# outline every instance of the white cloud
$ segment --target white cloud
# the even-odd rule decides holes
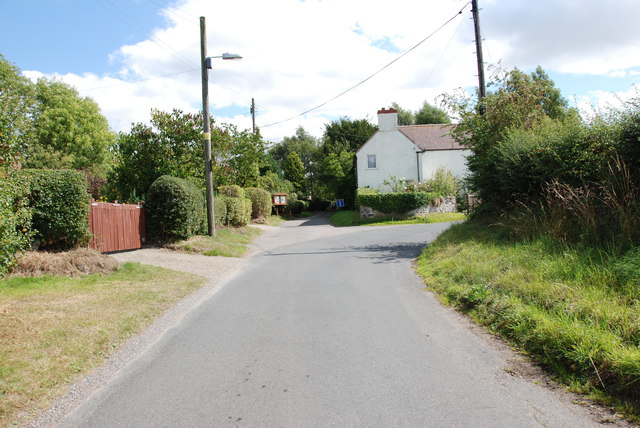
[[[240,62],[216,60],[210,74],[210,105],[217,122],[232,122],[242,128],[250,128],[249,106],[252,98],[256,100],[258,114],[257,122],[266,138],[275,140],[294,133],[297,126],[304,126],[312,135],[320,136],[326,122],[342,116],[375,119],[376,110],[395,101],[405,108],[417,110],[425,100],[432,103],[441,94],[459,87],[474,87],[477,83],[473,28],[468,5],[462,15],[402,59],[354,90],[307,115],[269,127],[263,126],[293,117],[328,100],[364,79],[397,57],[387,45],[376,47],[374,42],[384,40],[404,52],[429,35],[467,4],[465,0],[405,0],[401,3],[378,0],[239,0],[224,2],[205,0],[182,0],[164,11],[168,25],[159,29],[147,40],[106,53],[119,70],[115,75],[69,74],[60,77],[98,102],[114,130],[127,131],[132,122],[148,121],[150,108],[201,110],[201,89],[199,65],[199,16],[207,16],[207,46],[209,56],[219,55],[226,51],[244,55]],[[635,18],[640,12],[640,2],[633,0],[566,0],[562,1],[482,0],[481,18],[485,39],[485,61],[526,69],[538,65],[562,73],[630,76],[640,65],[640,35],[636,30]],[[228,118],[222,112],[234,111]]]

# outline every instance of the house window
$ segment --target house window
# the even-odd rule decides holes
[[[368,155],[367,158],[367,168],[370,169],[375,169],[377,168],[377,164],[376,155]]]

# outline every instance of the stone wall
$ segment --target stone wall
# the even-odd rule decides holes
[[[433,213],[451,213],[456,211],[456,196],[452,196],[448,197],[439,198],[427,206],[420,207],[405,214],[405,215],[409,217],[417,215],[423,215]],[[390,214],[385,214],[375,210],[372,207],[360,206],[360,217],[363,218],[388,217]]]

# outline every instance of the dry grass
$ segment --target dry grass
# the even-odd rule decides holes
[[[35,278],[16,277],[0,280],[0,426],[14,425],[25,421],[47,406],[51,400],[63,394],[70,383],[100,364],[106,357],[129,337],[136,334],[177,301],[202,285],[203,280],[199,277],[150,266],[127,263],[111,274],[97,274],[76,278],[45,276]]]
[[[67,252],[50,253],[46,252],[30,252],[26,253],[18,260],[18,264],[12,273],[12,276],[32,277],[44,275],[50,275],[72,277],[78,277],[98,273],[110,273],[116,270],[120,263],[112,257],[100,253],[94,250],[83,248]]]

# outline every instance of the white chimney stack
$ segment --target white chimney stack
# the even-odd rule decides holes
[[[398,113],[396,109],[392,108],[387,109],[383,108],[377,112],[378,116],[378,121],[379,131],[389,131],[397,129],[398,121]]]

